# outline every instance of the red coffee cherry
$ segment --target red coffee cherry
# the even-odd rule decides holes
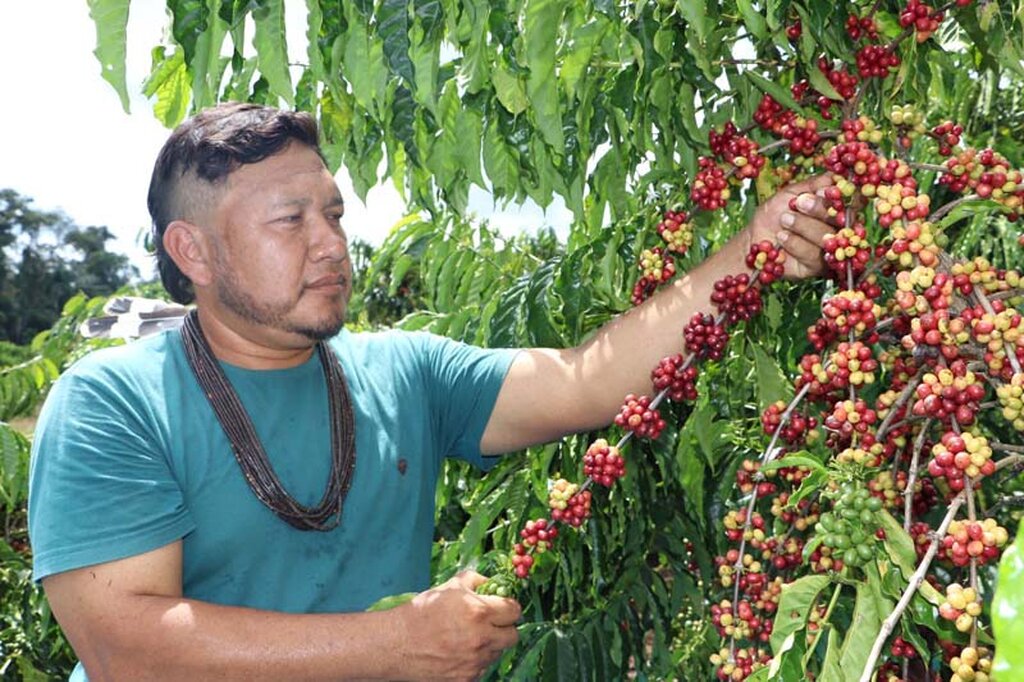
[[[626,474],[625,461],[617,447],[609,444],[605,439],[598,439],[590,445],[583,458],[584,468],[584,475],[593,479],[595,483],[609,487],[618,479]]]
[[[686,351],[701,359],[721,360],[729,338],[728,330],[721,324],[716,324],[714,317],[709,314],[696,313],[691,318],[684,329],[683,333]]]
[[[624,403],[619,414],[615,418],[615,424],[633,433],[637,436],[643,438],[657,439],[666,424],[660,415],[657,409],[650,408],[651,399],[647,396],[638,396],[630,394],[625,397]]]
[[[651,377],[654,389],[659,392],[664,389],[668,389],[667,397],[674,402],[679,402],[696,400],[698,396],[696,384],[699,373],[697,366],[693,364],[686,366],[686,360],[680,353],[662,359],[656,367],[652,370]]]
[[[736,276],[730,275],[714,283],[714,289],[710,299],[720,313],[724,314],[728,323],[733,324],[743,320],[747,320],[761,311],[763,303],[759,288],[752,286],[749,276],[745,273]]]

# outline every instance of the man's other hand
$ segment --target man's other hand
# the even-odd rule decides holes
[[[513,599],[475,594],[474,590],[487,579],[483,575],[467,570],[444,583],[415,597],[407,604],[396,609],[396,616],[400,613],[407,637],[405,657],[408,662],[408,678],[419,680],[477,680],[505,649],[514,645],[518,640],[516,625],[521,613],[521,606]]]

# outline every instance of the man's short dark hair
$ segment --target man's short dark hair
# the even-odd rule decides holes
[[[178,126],[161,149],[155,164],[148,193],[148,207],[152,220],[152,235],[161,282],[174,301],[184,304],[191,303],[195,297],[192,282],[184,275],[165,250],[162,237],[171,221],[191,218],[189,208],[201,199],[186,187],[205,184],[211,188],[223,182],[228,175],[242,165],[256,163],[277,153],[296,140],[320,153],[317,123],[309,113],[286,111],[262,105],[246,103],[225,103],[204,110]]]

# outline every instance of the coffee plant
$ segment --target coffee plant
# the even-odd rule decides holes
[[[419,309],[397,323],[488,346],[569,346],[696,266],[747,222],[760,201],[806,176],[827,175],[833,184],[822,193],[835,229],[823,246],[829,274],[825,282],[786,283],[780,244],[755,243],[735,272],[721,272],[703,312],[679,323],[679,350],[651,367],[651,391],[625,397],[611,427],[502,459],[485,476],[452,462],[441,475],[433,572],[438,581],[469,565],[492,576],[486,590],[517,596],[525,607],[520,643],[489,674],[500,679],[983,679],[1011,667],[1024,633],[992,607],[996,570],[1003,572],[997,599],[1013,605],[1021,569],[1015,544],[1024,399],[1017,220],[1023,198],[1020,87],[1024,75],[1021,12],[1013,4],[971,0],[931,5],[915,0],[859,2],[557,2],[553,0],[307,1],[309,58],[289,72],[282,2],[236,3],[169,0],[169,43],[157,48],[147,90],[162,121],[173,126],[188,110],[228,98],[287,104],[318,114],[329,165],[347,169],[360,196],[384,175],[400,188],[414,215],[394,228],[370,264],[368,281],[398,290],[415,271]],[[539,255],[472,218],[471,187],[501,201],[563,202],[574,222],[559,253]],[[104,75],[128,101],[123,67],[128,0],[91,0]]]
[[[65,302],[61,317],[52,328],[38,334],[30,345],[10,352],[11,362],[0,365],[0,680],[41,680],[66,678],[75,663],[74,654],[51,611],[42,590],[31,578],[32,553],[27,534],[26,507],[27,503],[30,443],[28,438],[12,424],[11,420],[30,418],[38,408],[49,387],[69,364],[86,352],[111,342],[103,341],[85,341],[78,333],[78,327],[86,319],[101,314],[104,298],[89,299],[80,293]]]

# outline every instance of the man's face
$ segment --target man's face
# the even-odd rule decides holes
[[[344,208],[339,190],[316,151],[295,142],[277,154],[257,163],[242,166],[230,174],[210,215],[214,301],[209,302],[241,327],[244,334],[283,340],[288,344],[323,339],[337,334],[343,324],[346,306],[351,292],[351,267],[345,234],[339,225]]]

